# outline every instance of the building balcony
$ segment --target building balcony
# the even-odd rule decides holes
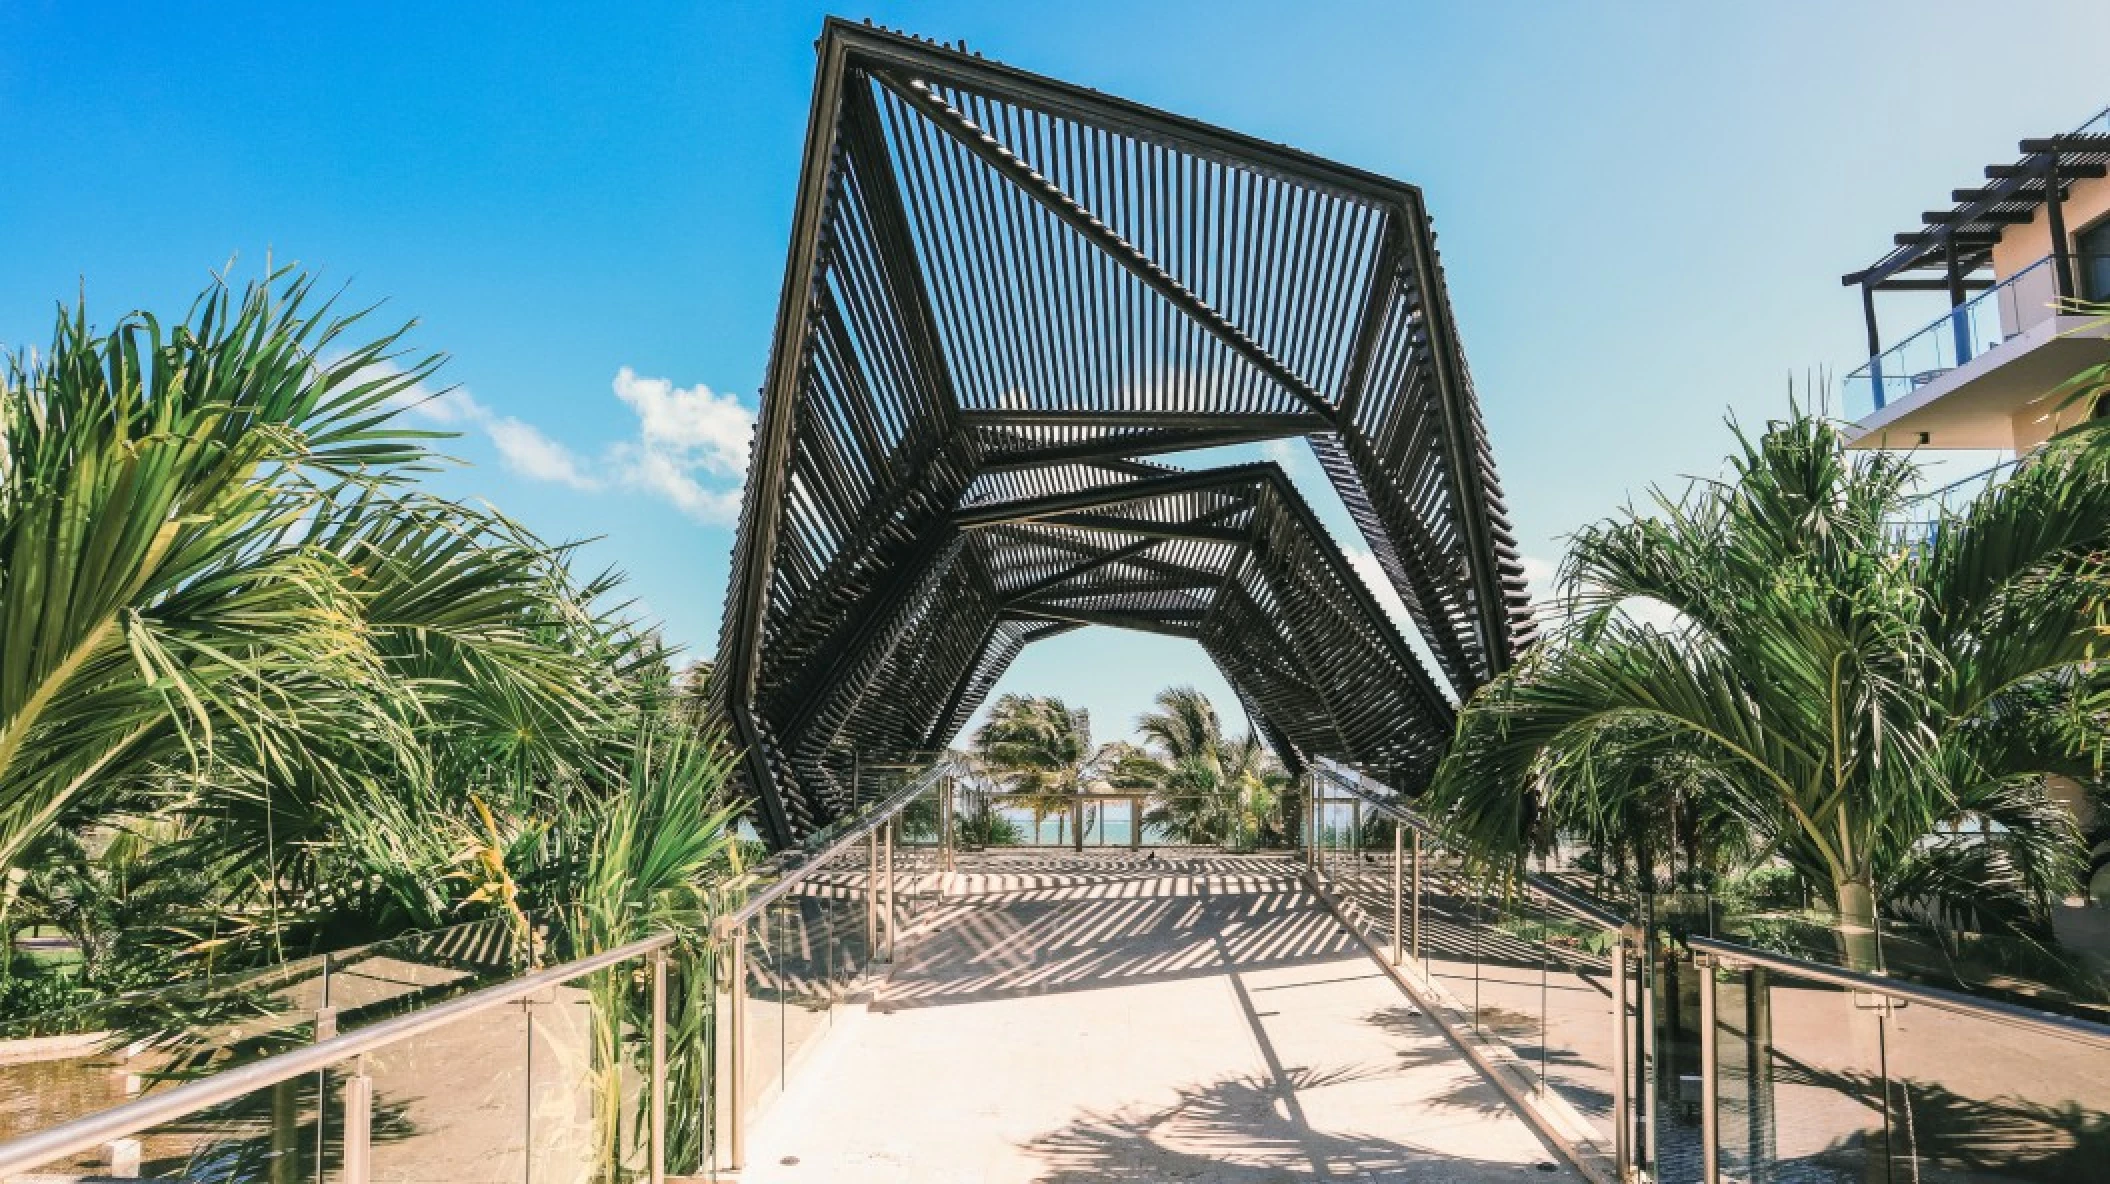
[[[1875,448],[1926,445],[1937,448],[2027,450],[2050,434],[2060,416],[2059,400],[2046,398],[2085,370],[2110,360],[2110,329],[2101,316],[2064,314],[2059,307],[2054,259],[2045,257],[1983,291],[1846,376],[1842,384],[1842,405],[1853,426],[1848,432],[1850,446]],[[2070,260],[2086,291],[2100,295],[2110,274],[2110,255],[2073,255]],[[2068,422],[2089,414],[2083,409],[2065,411]]]

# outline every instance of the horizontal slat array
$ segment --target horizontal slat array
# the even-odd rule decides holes
[[[1452,707],[1279,469],[1259,464],[1194,475],[1140,458],[1194,448],[1307,436],[1458,696],[1505,667],[1529,635],[1518,560],[1448,313],[1418,192],[1404,185],[894,34],[831,21],[826,32],[784,296],[740,531],[713,701],[746,753],[745,778],[773,841],[793,842],[848,806],[846,777],[855,760],[884,761],[949,742],[1025,645],[1089,624],[1113,625],[1196,640],[1221,668],[1268,739],[1294,767],[1323,754],[1412,780],[1426,775],[1447,744]]]

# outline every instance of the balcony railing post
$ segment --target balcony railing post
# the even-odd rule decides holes
[[[667,1054],[667,1010],[668,958],[665,948],[651,954],[651,1035],[650,1058],[649,1155],[648,1166],[650,1184],[663,1184],[665,1178]]]
[[[940,781],[940,819],[942,870],[949,874],[955,871],[953,824],[955,806],[954,801],[954,780],[948,776]]]
[[[1615,1168],[1620,1181],[1634,1180],[1633,1142],[1632,1075],[1629,1063],[1630,1035],[1628,1019],[1630,993],[1627,936],[1622,932],[1610,951],[1610,973],[1613,1002],[1613,1026],[1612,1057],[1614,1148]]]
[[[1395,822],[1391,875],[1392,916],[1391,933],[1391,961],[1394,966],[1402,964],[1404,944],[1403,921],[1405,888],[1404,883],[1404,849],[1406,825]]]
[[[1694,964],[1698,979],[1701,1073],[1702,1184],[1720,1184],[1719,1063],[1715,959],[1705,953],[1695,954]]]
[[[371,1177],[372,1085],[363,1055],[357,1060],[353,1074],[345,1080],[343,1091],[343,1119],[342,1184],[369,1184]]]
[[[870,958],[876,960],[879,952],[879,853],[879,839],[876,829],[866,836],[867,858],[867,876],[864,895],[866,907],[865,911],[866,949]]]
[[[1421,962],[1423,955],[1423,934],[1422,920],[1424,887],[1422,837],[1419,830],[1413,830],[1410,836],[1411,850],[1411,886],[1410,949],[1412,960]]]
[[[898,919],[894,869],[895,821],[890,817],[878,828],[880,836],[881,886],[884,898],[881,908],[881,925],[884,956],[880,960],[891,965],[895,954],[895,933]]]
[[[1638,1165],[1644,1170],[1655,1171],[1658,1145],[1658,1077],[1656,1020],[1658,991],[1662,986],[1661,962],[1655,955],[1653,943],[1647,940],[1648,930],[1643,929],[1640,953],[1640,1021],[1637,1078],[1642,1136],[1637,1152]]]
[[[747,976],[746,925],[733,926],[730,935],[727,1012],[725,1037],[728,1043],[727,1122],[727,1170],[737,1171],[744,1165],[746,1107],[745,1090],[746,1051],[745,1047]]]

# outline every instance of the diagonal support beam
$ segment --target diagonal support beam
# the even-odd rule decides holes
[[[1188,639],[1196,638],[1200,617],[1182,617],[1178,620],[1192,620],[1193,624],[1177,624],[1165,614],[1148,615],[1065,608],[1057,608],[1035,605],[1008,607],[1005,614],[1021,618],[1052,621],[1077,625],[1095,625],[1132,630]]]
[[[968,528],[1020,522],[1085,511],[1173,494],[1232,489],[1268,479],[1269,473],[1279,473],[1279,468],[1271,463],[1263,462],[1217,469],[1175,472],[1156,477],[1046,496],[989,503],[955,510],[954,524]]]
[[[1235,352],[1280,384],[1312,413],[1331,422],[1335,413],[1329,401],[1306,381],[1128,241],[1002,145],[918,79],[903,80],[884,72],[876,75],[884,85],[933,124],[1077,232]]]

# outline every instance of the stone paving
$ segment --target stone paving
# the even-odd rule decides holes
[[[986,855],[965,860],[868,1011],[831,1035],[753,1131],[744,1182],[854,1181],[980,1184],[1175,1181],[1228,1184],[1310,1180],[1450,1182],[1580,1179],[1486,1083],[1297,879],[1295,865],[1273,856],[1159,857],[1092,853]]]

